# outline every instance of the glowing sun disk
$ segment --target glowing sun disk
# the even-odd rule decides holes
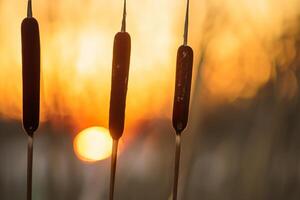
[[[108,158],[111,154],[112,139],[111,138],[108,130],[104,128],[100,127],[90,127],[80,132],[75,138],[73,144],[74,149],[75,153],[79,159],[88,162],[94,162]]]

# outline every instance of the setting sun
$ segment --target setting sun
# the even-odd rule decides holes
[[[81,160],[88,162],[94,162],[105,159],[109,157],[111,153],[112,140],[109,134],[108,130],[102,127],[91,127],[86,129],[85,129],[78,134],[75,138],[73,143],[74,151],[78,158]]]

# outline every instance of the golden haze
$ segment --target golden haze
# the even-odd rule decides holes
[[[107,127],[110,87],[113,35],[120,30],[123,1],[108,1],[100,0],[78,1],[67,0],[59,1],[33,0],[34,15],[39,21],[41,33],[42,80],[41,107],[42,120],[68,119],[70,123],[79,128],[97,124]],[[197,73],[200,54],[205,48],[205,67],[203,71],[203,85],[207,94],[213,99],[232,102],[239,98],[252,98],[261,86],[271,79],[274,62],[287,63],[293,59],[294,43],[293,39],[282,42],[277,41],[289,30],[294,30],[297,25],[293,23],[299,13],[299,0],[291,0],[287,3],[281,0],[248,0],[244,1],[232,0],[196,0],[191,2],[190,29],[190,36],[189,43],[194,49],[196,58],[194,68]],[[142,0],[138,1],[128,1],[128,8],[127,29],[132,38],[132,53],[127,106],[127,124],[131,125],[140,118],[171,117],[176,52],[178,47],[182,43],[183,27],[185,11],[185,1],[163,0]],[[0,94],[0,114],[3,118],[20,119],[21,113],[21,59],[20,26],[22,20],[26,15],[26,1],[9,0],[11,1],[0,1]],[[295,86],[292,81],[285,88],[293,90]]]

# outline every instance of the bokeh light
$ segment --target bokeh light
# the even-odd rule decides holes
[[[73,144],[75,153],[79,159],[88,162],[93,162],[105,159],[109,157],[111,153],[112,141],[108,130],[102,127],[91,127],[86,129],[85,129],[78,134],[75,138]]]

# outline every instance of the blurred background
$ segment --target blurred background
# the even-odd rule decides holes
[[[300,0],[191,0],[189,43],[194,49],[195,55],[192,93],[189,125],[183,136],[179,197],[185,200],[300,200],[300,11]],[[113,41],[114,35],[121,27],[123,1],[85,0],[69,0],[59,1],[33,0],[33,13],[39,22],[41,34],[42,77],[41,84],[41,124],[34,141],[33,198],[47,200],[85,200],[108,199],[111,142],[107,130]],[[127,29],[132,39],[132,52],[126,114],[126,129],[120,143],[116,184],[116,200],[164,200],[170,198],[173,176],[175,137],[171,122],[175,76],[176,50],[183,41],[183,29],[186,1],[172,0],[144,0],[134,1],[128,0]],[[21,40],[20,31],[21,21],[26,15],[27,1],[0,0],[0,157],[0,188],[1,200],[25,199],[26,192],[27,138],[22,129]]]

